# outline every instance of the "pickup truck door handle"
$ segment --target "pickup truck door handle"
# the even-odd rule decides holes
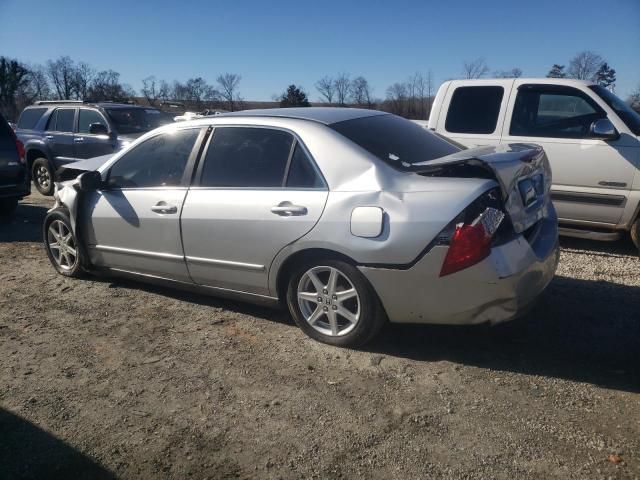
[[[292,204],[291,202],[285,201],[271,208],[271,212],[278,215],[283,216],[297,216],[306,215],[308,211],[306,207]]]
[[[173,205],[169,205],[165,202],[164,201],[160,201],[155,205],[151,207],[151,211],[162,214],[173,214],[177,213],[177,207]]]
[[[84,137],[75,137],[74,140],[75,143],[82,143],[84,141]]]

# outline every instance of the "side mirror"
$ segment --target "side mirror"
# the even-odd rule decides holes
[[[108,133],[108,129],[104,124],[100,123],[91,123],[89,127],[89,132],[90,134],[101,135],[107,135]]]
[[[603,119],[599,119],[593,122],[590,127],[590,137],[592,138],[604,140],[617,140],[620,136],[618,132],[610,120],[606,118]]]
[[[100,172],[96,171],[89,171],[81,174],[77,177],[79,190],[87,192],[98,190],[103,184]]]

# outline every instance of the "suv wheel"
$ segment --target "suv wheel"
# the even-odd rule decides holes
[[[13,214],[17,207],[18,203],[18,198],[4,198],[0,200],[0,216],[9,216]]]
[[[49,161],[45,158],[38,158],[33,162],[32,171],[32,179],[37,190],[42,194],[46,196],[52,195],[54,190],[53,173]]]
[[[72,229],[68,214],[65,209],[57,209],[50,212],[45,218],[43,229],[45,247],[50,261],[56,270],[62,275],[72,277],[81,277],[83,272],[82,266],[85,262],[82,253]]]
[[[301,265],[290,278],[287,293],[287,304],[290,312],[298,326],[309,336],[321,342],[342,347],[358,347],[371,340],[384,324],[385,316],[377,296],[365,278],[354,266],[340,260],[318,260]]]

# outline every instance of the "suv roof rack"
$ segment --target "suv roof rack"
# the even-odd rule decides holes
[[[34,105],[41,105],[60,104],[81,104],[85,103],[84,101],[80,100],[42,100],[34,102]]]

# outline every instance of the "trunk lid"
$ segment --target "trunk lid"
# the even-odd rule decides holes
[[[544,207],[549,198],[551,183],[551,170],[544,150],[539,145],[516,143],[511,143],[465,150],[437,159],[412,164],[408,169],[421,175],[436,176],[493,178],[500,184],[505,208],[517,233],[524,232],[544,216]]]

